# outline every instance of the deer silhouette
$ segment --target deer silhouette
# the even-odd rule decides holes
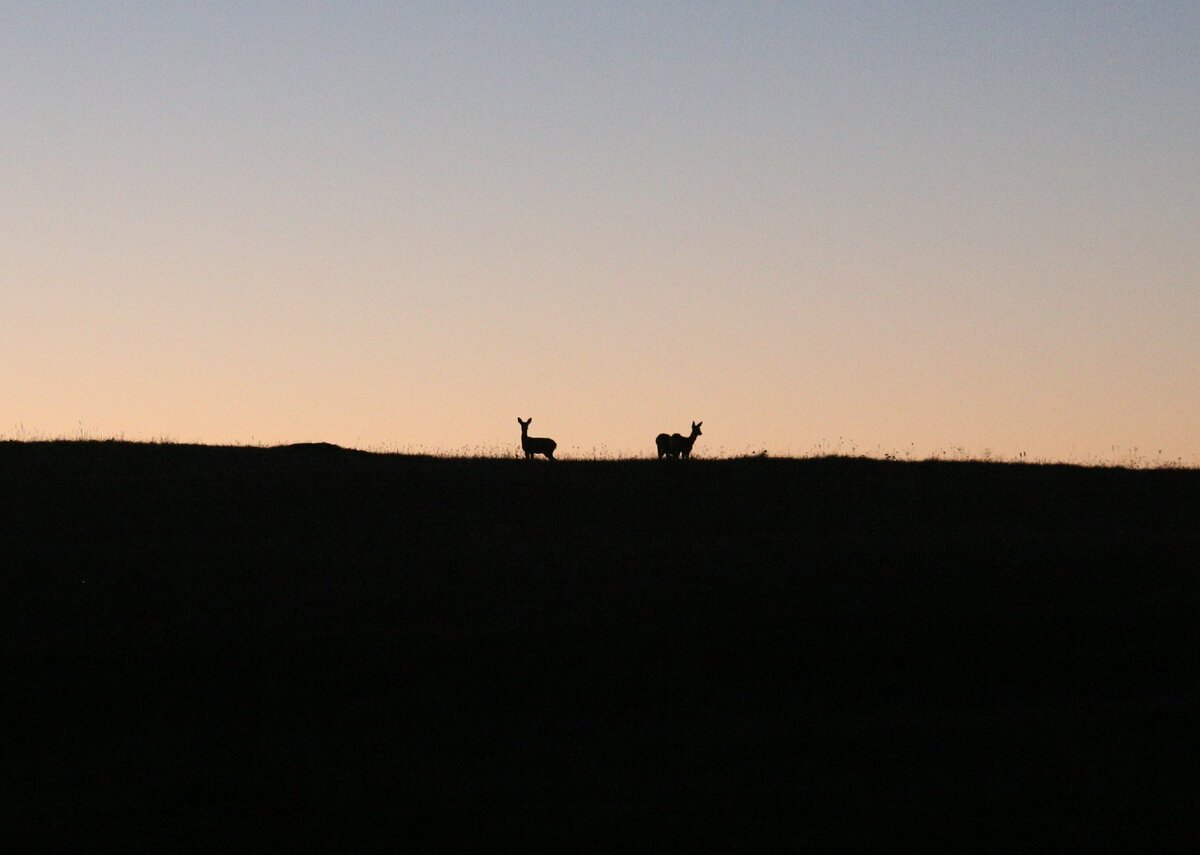
[[[677,433],[670,435],[663,433],[656,436],[656,443],[659,460],[664,457],[689,459],[696,438],[702,435],[701,428],[702,422],[693,422],[691,426],[691,432],[689,436],[685,437]]]
[[[526,458],[530,459],[537,454],[542,454],[549,460],[554,460],[553,455],[557,445],[554,439],[528,436],[528,427],[532,421],[532,417],[523,421],[518,416],[517,420],[521,428],[521,446]]]

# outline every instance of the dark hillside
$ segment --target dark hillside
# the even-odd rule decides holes
[[[270,449],[87,442],[0,443],[1,636],[6,672],[5,828],[79,852],[101,839],[131,850],[258,851],[281,840],[353,848],[369,838],[396,849],[494,848],[508,841],[567,851],[761,848],[763,842],[860,849],[942,841],[968,851],[1012,851],[1015,845],[1193,851],[1200,842],[1200,575],[1200,473],[974,463],[898,463],[856,459],[575,462],[440,459],[368,454],[321,444]]]

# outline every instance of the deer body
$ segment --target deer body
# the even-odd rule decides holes
[[[670,435],[663,433],[656,436],[656,444],[659,460],[664,457],[688,459],[697,437],[701,435],[701,429],[702,422],[692,422],[690,435],[685,437],[677,433]]]
[[[528,437],[528,428],[533,418],[522,420],[518,416],[517,420],[521,428],[521,446],[527,460],[538,454],[542,454],[549,460],[554,460],[553,455],[557,444],[553,439],[540,437]]]

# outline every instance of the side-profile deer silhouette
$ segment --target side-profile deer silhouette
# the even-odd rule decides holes
[[[557,445],[554,439],[528,436],[528,427],[532,421],[532,417],[523,421],[517,416],[517,420],[521,428],[521,446],[526,458],[529,459],[538,454],[542,454],[549,460],[555,460],[553,455]]]
[[[701,428],[702,422],[693,422],[691,426],[691,432],[689,436],[685,437],[677,433],[670,435],[663,433],[655,437],[659,460],[664,457],[689,459],[696,438],[702,435]]]

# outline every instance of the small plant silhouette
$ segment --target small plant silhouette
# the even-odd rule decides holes
[[[688,459],[697,437],[702,435],[701,428],[702,422],[693,422],[691,426],[691,432],[689,436],[685,437],[677,433],[670,435],[663,433],[656,436],[657,455],[659,460],[664,457]]]
[[[516,417],[521,429],[521,446],[527,460],[538,454],[542,454],[549,460],[554,460],[554,454],[557,444],[553,439],[540,437],[528,437],[528,427],[532,421],[532,417],[523,421],[520,417]]]

